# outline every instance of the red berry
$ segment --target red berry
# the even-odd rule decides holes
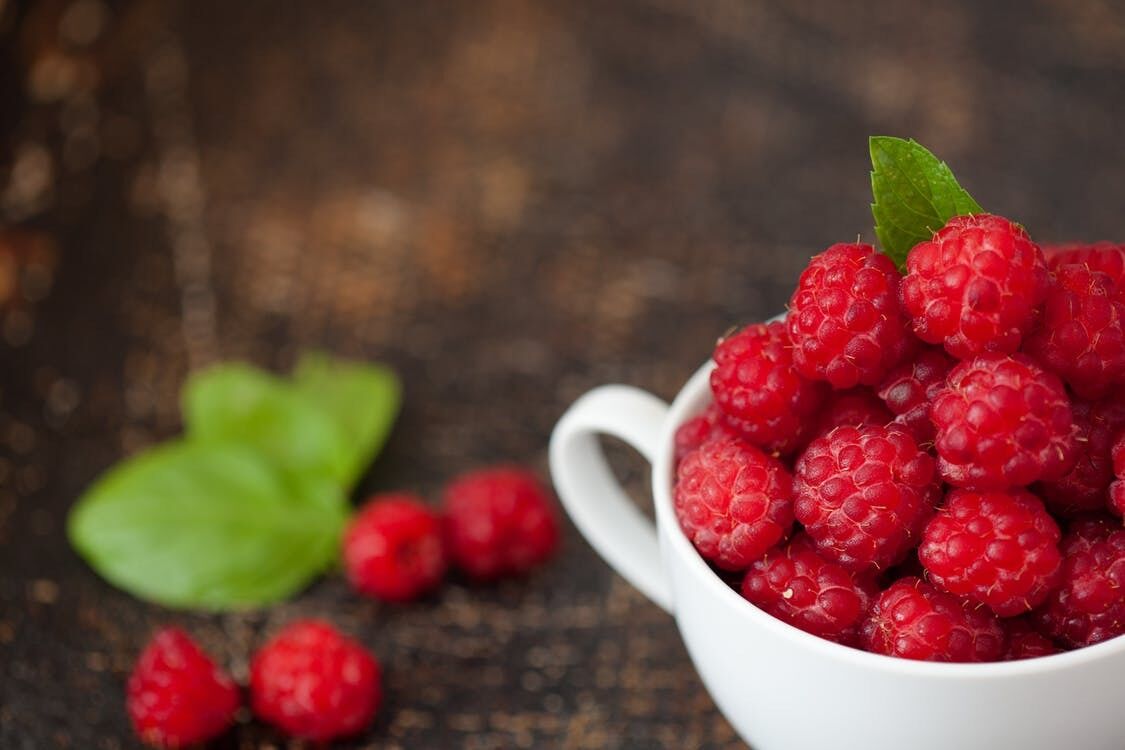
[[[1120,516],[1125,516],[1125,432],[1122,432],[1116,439],[1113,445],[1111,454],[1114,474],[1115,478],[1110,485],[1109,492],[1109,508]]]
[[[863,624],[861,634],[864,648],[871,652],[917,660],[945,662],[984,662],[1001,660],[1005,651],[1005,634],[1001,622],[985,610],[974,609],[967,603],[917,578],[907,577],[895,582],[878,597],[867,620]]]
[[[822,555],[852,570],[871,568],[884,569],[902,560],[916,541],[938,498],[939,492],[932,458],[919,448],[908,432],[896,426],[858,428],[840,427],[811,443],[796,463],[794,489],[794,515],[805,527]]]
[[[823,413],[818,426],[816,437],[824,435],[836,428],[842,426],[858,427],[887,425],[892,420],[893,416],[879,398],[871,391],[865,388],[857,388],[851,390],[833,393]]]
[[[742,441],[725,438],[708,442],[688,455],[680,465],[674,489],[674,508],[683,531],[704,558],[727,570],[744,570],[787,536],[792,526],[792,478],[779,460]]]
[[[807,378],[827,381],[836,389],[850,388],[858,384],[873,385],[879,382],[891,368],[908,356],[915,344],[898,299],[898,290],[901,277],[892,260],[870,245],[839,243],[813,258],[801,276],[789,304],[788,331],[794,346],[793,360],[797,370]]]
[[[857,578],[845,568],[820,556],[811,541],[805,535],[799,535],[785,546],[769,553],[750,567],[741,585],[741,593],[746,599],[776,618],[812,634],[849,645],[855,642],[859,623],[865,617],[877,591],[872,581],[866,577]]]
[[[1080,265],[1064,265],[1055,272],[1039,322],[1024,344],[1024,350],[1047,369],[1058,374],[1081,398],[1092,399],[1100,398],[1125,381],[1125,289],[1119,289],[1108,275]]]
[[[359,592],[390,601],[402,602],[413,600],[436,588],[444,576],[446,563],[440,519],[416,496],[404,493],[395,493],[375,497],[364,506],[351,521],[343,539],[343,557],[349,580]]]
[[[294,737],[320,742],[357,734],[370,724],[381,702],[382,696],[380,665],[358,642],[344,636],[326,622],[307,620],[291,623],[256,653],[251,662],[251,702],[254,714]]]
[[[946,387],[939,394],[931,407],[931,418],[935,425],[939,469],[945,481],[956,486],[977,489],[1001,489],[1061,478],[1072,466],[1077,456],[1072,413],[1068,397],[1057,376],[1046,372],[1026,356],[989,353],[961,363],[950,372]]]
[[[497,467],[466,473],[449,484],[444,492],[445,538],[450,559],[472,578],[483,581],[524,574],[553,557],[559,545],[559,528],[551,497],[533,473],[514,467]]]
[[[1092,270],[1107,274],[1117,286],[1125,276],[1125,245],[1103,242],[1088,244],[1074,244],[1043,247],[1050,270],[1055,270],[1066,265],[1077,264],[1082,265]]]
[[[1020,226],[1002,217],[981,214],[953,218],[929,241],[920,243],[911,250],[906,261],[907,273],[901,284],[902,305],[913,318],[913,331],[923,341],[943,345],[952,356],[963,359],[987,351],[1011,353],[1017,350],[1024,335],[1030,330],[1037,309],[1047,294],[1048,273],[1043,253]]]
[[[1091,645],[1125,633],[1125,530],[1116,522],[1106,519],[1076,521],[1062,542],[1062,584],[1048,598],[1044,607],[1036,613],[1036,622],[1042,630],[1058,640],[1075,647]]]
[[[1003,621],[1007,635],[1007,648],[1004,660],[1010,661],[1053,655],[1062,652],[1060,648],[1048,637],[1035,630],[1026,617],[1014,617]]]
[[[932,402],[944,387],[947,375],[956,362],[940,348],[925,348],[912,361],[903,364],[891,371],[879,386],[878,395],[895,416],[894,421],[908,430],[920,444],[931,444],[934,439],[934,427],[929,414]]]
[[[1038,498],[1024,490],[981,492],[954,489],[948,496],[944,505],[925,528],[918,555],[932,582],[943,591],[989,606],[997,616],[1008,617],[1029,611],[1043,602],[1059,578],[1060,555],[1058,547],[1061,532]]]
[[[1106,504],[1107,492],[1114,475],[1111,452],[1114,439],[1125,427],[1125,401],[1108,398],[1094,403],[1078,400],[1072,401],[1072,410],[1076,431],[1076,460],[1072,468],[1059,479],[1040,483],[1037,491],[1052,512],[1066,516],[1085,511],[1101,510]]]
[[[793,367],[791,344],[784,323],[773,323],[751,325],[719,342],[714,352],[715,367],[710,376],[711,387],[717,404],[727,416],[731,424],[742,432],[751,443],[769,452],[789,453],[801,445],[806,435],[815,426],[817,414],[827,393],[826,385],[801,377]]]
[[[734,437],[741,439],[741,433],[728,424],[725,417],[715,404],[710,404],[704,413],[687,420],[678,428],[674,436],[675,460],[677,466],[687,454],[709,440],[725,436]]]
[[[157,632],[139,657],[127,683],[127,709],[136,734],[144,743],[157,748],[178,748],[205,742],[218,736],[233,724],[234,715],[241,703],[239,691],[235,684],[187,634],[175,627]]]

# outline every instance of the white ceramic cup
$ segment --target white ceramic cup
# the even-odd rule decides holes
[[[1125,750],[1125,637],[1064,654],[1007,663],[949,664],[920,662],[867,653],[809,635],[757,609],[719,579],[697,553],[679,527],[672,505],[673,440],[676,427],[708,405],[710,364],[697,371],[670,407],[647,392],[618,384],[597,388],[574,403],[555,427],[550,446],[551,471],[559,496],[576,526],[607,563],[660,607],[673,614],[694,664],[722,713],[756,750]],[[609,469],[598,440],[599,433],[623,439],[652,463],[656,526],[630,501]]]

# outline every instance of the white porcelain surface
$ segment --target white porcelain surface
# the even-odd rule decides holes
[[[987,664],[936,664],[897,659],[851,649],[808,635],[756,609],[718,579],[680,531],[672,506],[673,436],[677,426],[709,403],[708,365],[688,382],[670,408],[654,396],[631,387],[615,385],[597,388],[576,401],[556,426],[550,446],[551,472],[561,500],[579,530],[614,569],[665,610],[673,613],[696,668],[721,711],[754,750],[1125,750],[1125,660],[1125,637],[1069,653],[1018,662]],[[628,499],[609,470],[596,438],[600,432],[626,440],[652,463],[656,528]]]

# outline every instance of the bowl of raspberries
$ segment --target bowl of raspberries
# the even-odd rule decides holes
[[[1041,246],[1014,220],[982,211],[963,190],[947,200],[949,184],[919,179],[937,217],[912,235],[884,211],[880,230],[880,178],[902,193],[892,169],[911,170],[910,158],[949,170],[913,141],[872,142],[875,215],[883,250],[861,242],[836,244],[813,256],[799,278],[784,315],[727,332],[670,407],[635,388],[608,385],[581,398],[561,420],[552,441],[552,469],[560,496],[577,526],[612,566],[676,618],[701,678],[738,731],[758,750],[837,748],[1125,747],[1125,724],[1113,710],[1125,673],[1125,454],[1125,245],[1107,243]],[[597,434],[615,434],[652,461],[656,528],[624,496],[601,454]],[[902,144],[895,167],[882,157]]]

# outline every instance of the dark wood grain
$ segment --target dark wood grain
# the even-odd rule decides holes
[[[218,616],[169,612],[134,600],[99,580],[64,543],[65,512],[88,482],[118,458],[178,430],[177,388],[190,368],[231,357],[283,369],[306,347],[392,363],[406,379],[407,405],[389,447],[362,483],[362,492],[413,487],[434,499],[442,483],[461,470],[503,459],[545,468],[545,444],[553,423],[571,399],[600,382],[629,381],[670,398],[728,325],[776,313],[807,256],[834,241],[871,236],[865,138],[875,132],[915,136],[941,154],[985,207],[1018,218],[1040,239],[1125,237],[1125,10],[1106,2],[889,2],[864,13],[835,2],[445,2],[0,2],[0,708],[0,748],[133,747],[122,705],[122,679],[152,627],[180,622],[244,679],[248,655],[271,631],[299,615],[327,616],[374,648],[387,668],[387,702],[374,729],[351,746],[382,748],[741,748],[706,695],[668,618],[612,574],[569,527],[563,556],[529,580],[480,589],[453,582],[431,601],[404,608],[358,600],[338,576],[329,576],[292,602],[263,612]],[[230,748],[281,747],[285,740],[247,720],[219,744]],[[618,448],[618,464],[638,498],[646,493],[643,464]]]

